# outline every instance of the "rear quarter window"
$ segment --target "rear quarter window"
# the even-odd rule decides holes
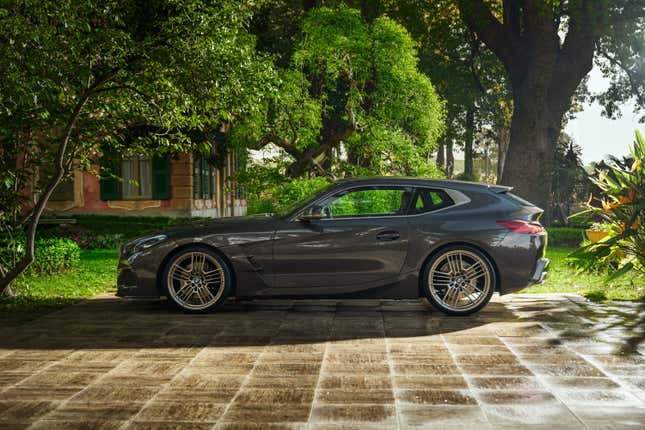
[[[454,201],[448,195],[445,191],[437,189],[418,188],[415,197],[413,206],[411,212],[413,214],[417,214],[426,213],[454,205]]]

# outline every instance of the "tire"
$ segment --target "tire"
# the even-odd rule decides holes
[[[168,299],[183,311],[191,313],[203,313],[211,311],[222,304],[230,294],[231,288],[231,273],[229,267],[222,257],[212,250],[204,247],[195,246],[184,248],[170,258],[163,270],[161,279]]]
[[[496,274],[490,259],[478,249],[467,245],[453,245],[442,249],[431,257],[422,270],[422,289],[425,295],[435,308],[448,315],[469,315],[480,310],[488,304],[494,292],[496,284]]]

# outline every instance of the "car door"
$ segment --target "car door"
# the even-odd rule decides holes
[[[380,186],[363,186],[344,189],[311,204],[295,217],[278,223],[274,239],[273,268],[276,288],[298,294],[328,294],[357,291],[384,284],[395,279],[400,272],[407,254],[409,239],[409,229],[407,215],[411,200],[412,188],[396,185]]]

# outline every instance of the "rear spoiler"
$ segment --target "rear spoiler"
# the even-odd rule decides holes
[[[497,194],[503,194],[508,192],[512,190],[514,188],[511,186],[497,185],[493,185],[489,184],[488,187],[491,191]]]

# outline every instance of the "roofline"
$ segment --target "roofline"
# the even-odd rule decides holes
[[[466,181],[443,179],[416,177],[382,176],[376,176],[372,177],[364,177],[344,178],[335,182],[340,186],[349,183],[393,183],[403,183],[460,189],[480,189],[484,188],[496,193],[502,193],[510,191],[513,187],[509,186]]]

